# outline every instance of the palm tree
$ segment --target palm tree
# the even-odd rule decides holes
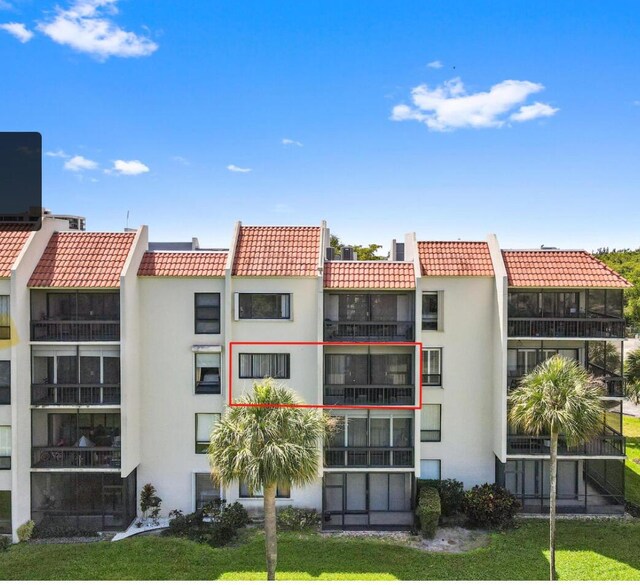
[[[320,442],[332,430],[333,420],[318,409],[295,407],[304,404],[292,390],[269,379],[254,383],[251,393],[239,399],[239,403],[265,406],[241,406],[229,408],[212,432],[209,450],[209,457],[213,478],[223,486],[235,481],[244,482],[250,490],[257,493],[262,489],[264,510],[267,575],[268,580],[274,580],[277,561],[276,508],[276,492],[278,484],[302,486],[310,483],[318,478],[320,466]]]
[[[551,439],[550,450],[550,580],[556,580],[555,563],[558,436],[563,434],[568,446],[576,446],[589,440],[602,428],[604,411],[601,401],[603,390],[602,384],[597,380],[575,360],[559,355],[554,355],[527,375],[509,397],[510,406],[509,419],[513,426],[528,435],[549,435]]]
[[[636,405],[640,403],[640,349],[636,349],[628,353],[625,360],[625,370],[626,378],[625,395],[627,399],[633,401]]]

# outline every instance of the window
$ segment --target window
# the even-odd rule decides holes
[[[413,378],[412,354],[325,354],[325,382],[330,385],[369,385],[396,386],[411,385]]]
[[[237,306],[238,312],[236,317],[239,319],[290,319],[290,294],[247,293],[238,293],[237,301]]]
[[[212,502],[219,501],[221,498],[220,486],[212,481],[211,473],[195,473],[195,495],[194,510],[197,511],[201,510],[206,505]]]
[[[0,361],[0,404],[10,404],[11,400],[11,372],[10,361]]]
[[[219,413],[196,413],[195,417],[196,427],[195,450],[196,454],[201,454],[206,453],[210,442],[210,436],[213,429],[220,420],[221,416]]]
[[[9,295],[0,295],[0,339],[11,339],[10,322],[10,299]]]
[[[250,489],[244,482],[240,482],[239,491],[239,497],[244,498],[252,498],[263,497],[263,490],[254,491]],[[290,485],[287,483],[278,483],[276,490],[276,498],[290,498]]]
[[[441,461],[438,459],[420,459],[420,479],[426,479],[441,480]]]
[[[11,491],[7,490],[2,490],[0,493],[0,534],[11,534]]]
[[[422,406],[421,419],[421,442],[437,442],[441,441],[441,404],[426,404]]]
[[[220,333],[220,293],[195,293],[195,334],[216,334]]]
[[[438,330],[438,292],[428,292],[422,294],[422,330]]]
[[[257,353],[245,354],[239,354],[239,378],[248,378],[261,379],[267,377],[278,379],[286,379],[290,378],[290,354],[284,353],[277,353],[261,354]]]
[[[220,363],[221,361],[220,354],[214,353],[195,353],[195,393],[200,394],[221,394],[220,373]]]
[[[428,348],[423,350],[423,363],[422,382],[423,386],[442,386],[442,348]]]
[[[12,451],[11,432],[11,426],[0,426],[0,469],[11,469],[11,455]]]

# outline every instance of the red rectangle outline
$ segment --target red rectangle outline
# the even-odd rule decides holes
[[[253,342],[245,341],[230,341],[228,345],[228,378],[229,382],[228,407],[251,407],[274,408],[312,408],[338,410],[353,410],[357,409],[372,410],[420,410],[422,405],[423,391],[422,379],[423,375],[423,363],[422,356],[423,342],[330,342],[300,341],[296,342],[280,341],[257,341]],[[400,405],[340,405],[306,404],[295,405],[287,404],[268,404],[234,403],[232,399],[233,363],[233,346],[264,346],[274,346],[291,345],[314,346],[410,346],[419,348],[419,376],[418,380],[419,390],[419,403],[412,406]]]

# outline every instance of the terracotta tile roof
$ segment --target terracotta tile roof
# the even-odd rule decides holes
[[[365,261],[332,261],[324,263],[324,288],[331,289],[415,289],[415,277],[413,263],[407,262]]]
[[[91,288],[117,288],[120,284],[120,276],[136,235],[135,233],[66,232],[61,232],[53,234],[28,283],[28,287]]]
[[[153,251],[144,253],[137,276],[174,277],[224,277],[225,266],[227,258],[227,252],[170,252]]]
[[[236,245],[232,274],[238,276],[317,276],[317,266],[320,256],[321,227],[249,227],[241,226]]]
[[[22,226],[14,224],[4,224],[0,223],[0,277],[5,278],[10,277],[11,268],[19,255],[29,236],[33,232],[26,226]]]
[[[613,287],[618,288],[632,286],[629,282],[586,251],[559,251],[553,250],[521,251],[514,250],[502,252],[509,281],[509,286],[520,287],[597,287],[602,288]]]
[[[494,272],[488,245],[486,242],[452,241],[426,241],[418,243],[418,249],[422,276],[494,276]]]

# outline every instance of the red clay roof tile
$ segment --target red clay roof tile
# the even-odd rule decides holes
[[[418,247],[422,276],[494,276],[494,272],[488,245],[486,242],[453,241],[424,241],[418,243]]]
[[[225,267],[227,256],[227,252],[208,252],[204,251],[180,252],[149,251],[145,253],[139,267],[138,276],[173,277],[224,277]]]
[[[572,251],[550,250],[526,251],[509,250],[502,253],[509,280],[509,286],[518,287],[578,287],[625,288],[631,286],[629,282],[586,251]]]
[[[14,224],[0,224],[0,277],[6,278],[10,276],[11,269],[32,231],[28,227]]]
[[[28,283],[28,287],[83,288],[118,288],[120,284],[120,276],[136,235],[135,233],[71,232],[61,232],[53,234]]]
[[[320,253],[321,227],[261,227],[241,226],[237,240],[232,272],[233,276],[316,276]]]
[[[361,261],[333,261],[324,263],[324,288],[329,289],[415,289],[415,278],[413,262]]]

